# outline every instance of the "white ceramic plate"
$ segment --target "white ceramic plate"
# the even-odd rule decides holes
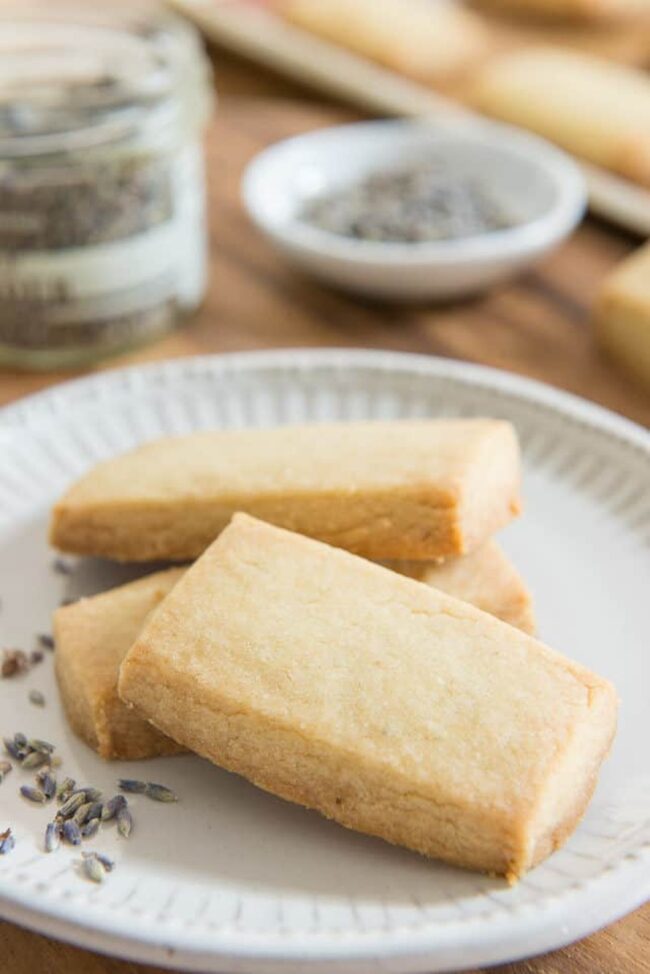
[[[50,813],[19,798],[16,789],[31,776],[16,768],[0,786],[0,831],[10,823],[18,836],[15,850],[0,859],[0,913],[9,919],[91,948],[165,965],[219,972],[431,972],[503,961],[559,946],[623,915],[650,895],[650,814],[648,662],[648,583],[650,579],[650,437],[640,428],[598,408],[538,384],[479,367],[428,358],[379,352],[299,351],[191,359],[109,373],[61,386],[11,407],[0,414],[0,619],[2,644],[31,648],[36,633],[50,630],[50,614],[62,597],[96,590],[128,577],[130,572],[88,560],[78,562],[71,577],[54,573],[45,535],[49,506],[66,485],[95,462],[156,436],[202,428],[330,419],[479,414],[507,417],[516,424],[524,448],[526,512],[502,540],[534,591],[543,638],[614,680],[621,694],[620,731],[590,810],[568,845],[510,890],[502,881],[449,868],[344,829],[270,796],[193,756],[130,764],[105,764],[70,734],[61,715],[49,656],[26,676],[0,682],[0,733],[23,730],[58,744],[66,773],[113,793],[117,776],[141,777],[171,785],[182,798],[176,806],[134,798],[135,830],[127,843],[105,827],[91,846],[115,855],[118,866],[102,886],[94,886],[75,872],[75,849],[42,854],[42,832]],[[43,689],[48,705],[41,710],[26,701],[29,688]]]

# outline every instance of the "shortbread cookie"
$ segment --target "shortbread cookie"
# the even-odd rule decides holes
[[[387,566],[471,604],[530,634],[534,634],[536,627],[531,595],[519,573],[496,542],[490,540],[474,551],[462,557],[449,559],[441,563],[429,562],[387,562]]]
[[[64,551],[103,556],[124,561],[191,560],[203,552],[239,509],[268,521],[371,558],[436,559],[471,551],[506,523],[519,511],[519,457],[516,436],[510,423],[489,419],[443,420],[337,424],[211,432],[161,440],[97,466],[72,487],[54,509],[51,531],[52,544]]]
[[[524,50],[492,60],[480,71],[473,89],[473,100],[479,108],[501,119],[534,131],[586,160],[616,172],[645,186],[650,186],[650,77],[643,71],[625,67],[589,55],[551,47]]]
[[[147,623],[121,666],[119,696],[174,740],[273,793],[319,811],[346,826],[457,864],[515,878],[563,843],[584,811],[615,730],[616,694],[609,683],[506,624],[435,589],[342,551],[239,514],[206,553],[191,567]]]
[[[403,74],[425,82],[434,82],[466,68],[487,47],[487,33],[479,18],[468,10],[445,0],[409,0],[407,13],[401,0],[312,0],[276,0],[275,6],[284,17],[296,25],[333,43]]]
[[[61,697],[68,720],[73,730],[104,758],[136,759],[178,753],[183,749],[144,720],[140,719],[121,702],[117,694],[117,683],[120,663],[150,614],[174,586],[183,573],[183,569],[171,569],[144,578],[96,596],[59,608],[54,615],[54,632],[56,643],[55,666]]]
[[[650,244],[646,244],[617,266],[604,280],[597,300],[595,317],[598,340],[609,356],[639,380],[650,390]]]
[[[119,700],[117,693],[119,666],[150,613],[171,590],[183,573],[183,569],[169,569],[58,609],[55,614],[56,668],[63,704],[73,730],[104,758],[131,759],[152,757],[176,752],[180,749]],[[443,565],[418,562],[395,562],[393,568],[419,577],[428,584],[436,584],[457,598],[469,601],[528,632],[534,626],[530,596],[519,574],[494,542],[489,542],[477,551]]]

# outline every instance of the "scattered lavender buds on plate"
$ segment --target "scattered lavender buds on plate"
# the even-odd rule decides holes
[[[129,837],[131,833],[133,825],[133,820],[130,812],[127,807],[122,807],[117,814],[117,827],[119,834],[125,838]]]
[[[75,788],[76,781],[70,777],[66,777],[57,792],[57,800],[61,803],[65,802],[72,794]]]
[[[151,782],[147,782],[131,779],[120,779],[117,786],[124,792],[135,794],[143,794],[152,799],[161,802],[175,802],[179,799],[172,790],[163,785]]]
[[[15,847],[15,838],[10,827],[3,832],[0,833],[0,855],[4,855],[10,852]]]
[[[72,794],[64,801],[59,810],[58,815],[63,819],[71,818],[76,812],[85,802],[85,792],[79,791]]]
[[[26,743],[29,748],[35,751],[48,755],[52,754],[55,749],[54,745],[41,739],[33,738],[29,738]]]
[[[48,756],[42,752],[36,751],[32,751],[25,757],[21,763],[21,766],[26,770],[34,770],[48,763]]]
[[[47,800],[51,800],[54,796],[56,792],[56,778],[51,774],[49,770],[42,770],[37,774],[36,779],[38,785],[45,795]]]
[[[56,822],[49,822],[46,828],[44,842],[45,852],[49,853],[57,850],[60,843],[60,825]]]
[[[85,824],[88,819],[89,813],[92,807],[92,803],[88,802],[79,806],[72,817],[72,819],[77,825],[81,826]]]
[[[24,750],[16,744],[15,739],[9,738],[4,738],[4,746],[8,754],[18,762],[22,761],[25,754]]]
[[[146,789],[146,795],[155,801],[169,803],[178,801],[178,797],[172,790],[165,786],[159,784],[148,782]]]
[[[97,800],[91,802],[91,807],[88,813],[86,820],[88,822],[94,819],[101,820],[103,808],[103,803]]]
[[[147,782],[130,779],[118,779],[118,787],[124,792],[136,794],[145,794],[147,790]]]
[[[81,826],[95,819],[101,820],[102,803],[97,801],[91,801],[83,804],[74,812],[73,820]]]
[[[86,858],[95,857],[101,862],[107,872],[111,872],[115,865],[114,861],[110,857],[103,853],[95,851],[91,852],[82,852],[82,857]]]
[[[81,828],[81,835],[84,840],[92,837],[98,832],[100,825],[100,819],[94,818],[87,821]]]
[[[46,800],[46,796],[40,789],[27,785],[23,785],[20,789],[20,794],[29,801],[33,803],[43,804]]]
[[[85,876],[90,880],[96,883],[102,883],[106,876],[106,869],[99,857],[92,854],[82,859],[82,869]]]
[[[122,794],[116,795],[104,804],[102,809],[101,818],[104,821],[109,821],[115,818],[120,810],[122,808],[126,807],[127,801]]]
[[[81,844],[82,838],[79,826],[72,820],[64,821],[63,828],[63,837],[65,841],[74,846]]]
[[[81,789],[77,789],[83,791],[86,797],[86,801],[90,802],[94,802],[101,798],[102,793],[99,789],[89,786],[85,786]]]
[[[0,678],[7,678],[24,673],[30,668],[29,658],[23,650],[17,649],[4,649],[2,652],[2,657],[0,661]]]

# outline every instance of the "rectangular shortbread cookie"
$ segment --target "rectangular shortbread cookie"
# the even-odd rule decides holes
[[[324,39],[401,73],[425,82],[432,82],[462,70],[484,51],[487,45],[487,33],[479,18],[470,11],[446,0],[409,0],[407,12],[401,0],[275,0],[276,9],[292,23]]]
[[[597,337],[601,345],[609,355],[632,375],[639,379],[650,391],[650,244],[646,244],[618,265],[604,280],[597,300],[595,316]]]
[[[611,684],[508,625],[453,597],[347,553],[240,514],[188,571],[149,620],[121,666],[119,695],[163,732],[190,749],[279,796],[317,810],[344,825],[459,865],[516,877],[562,844],[583,813],[614,733],[617,703]]]
[[[169,754],[182,749],[118,699],[117,688],[119,667],[149,615],[170,591],[183,574],[184,569],[168,569],[61,608],[55,612],[56,668],[62,702],[72,729],[105,759],[137,759]],[[530,596],[520,575],[495,543],[491,541],[474,552],[444,564],[414,562],[393,564],[392,568],[404,571],[461,599],[468,601],[529,632],[534,626]]]
[[[503,120],[538,133],[586,160],[616,172],[645,186],[650,186],[650,77],[644,72],[585,54],[552,47],[524,49],[492,60],[479,73],[472,92],[473,101],[480,109]]]
[[[160,440],[98,465],[71,487],[53,510],[51,542],[63,551],[108,557],[124,561],[193,560],[211,543],[236,511],[245,511],[270,522],[374,559],[434,559],[465,553],[479,545],[519,512],[519,455],[516,435],[510,423],[488,419],[448,419],[438,420],[338,424],[207,432]]]
[[[129,760],[178,753],[185,750],[129,710],[118,697],[117,684],[120,664],[150,614],[171,590],[183,573],[183,569],[169,569],[127,584],[102,594],[61,607],[54,612],[55,668],[61,698],[67,718],[74,732],[106,759],[118,758]]]
[[[518,571],[495,541],[490,540],[474,551],[462,557],[449,559],[443,562],[386,562],[387,567],[441,590],[454,597],[470,603],[480,609],[530,634],[534,634],[536,626],[531,594]]]

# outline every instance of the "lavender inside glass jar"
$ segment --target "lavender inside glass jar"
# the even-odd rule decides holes
[[[201,136],[212,98],[206,59],[194,30],[153,4],[83,5],[65,0],[54,7],[9,2],[0,13],[0,362],[25,368],[58,368],[101,358],[166,333],[201,302],[205,287],[206,265],[205,195]]]

